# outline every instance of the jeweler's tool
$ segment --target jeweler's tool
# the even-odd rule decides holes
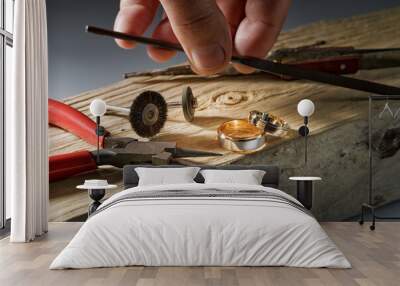
[[[146,138],[152,137],[159,133],[163,127],[167,119],[167,104],[162,96],[158,93],[154,91],[145,91],[135,98],[129,108],[114,106],[105,104],[107,111],[119,112],[128,117],[132,128],[139,136]]]
[[[103,137],[102,135],[100,144],[102,148],[99,152],[83,150],[65,154],[54,155],[49,157],[49,175],[50,181],[55,181],[67,178],[80,173],[95,170],[98,165],[111,165],[117,167],[121,167],[126,164],[138,164],[142,163],[163,164],[168,164],[173,158],[222,156],[218,153],[178,148],[175,142],[140,142],[133,138],[127,137],[113,137],[106,130]],[[92,145],[97,145],[96,127],[96,123],[87,116],[70,106],[49,98],[49,124],[62,128],[78,136]],[[98,161],[95,159],[99,157]]]
[[[395,67],[400,67],[400,48],[366,49],[357,49],[353,47],[342,47],[322,46],[326,42],[322,42],[311,46],[304,46],[293,48],[283,48],[275,51],[268,55],[267,59],[276,62],[288,64],[303,68],[321,71],[329,73],[340,74],[353,74],[361,70],[381,69]]]
[[[192,90],[189,86],[188,86],[183,89],[182,94],[182,99],[181,103],[169,103],[168,106],[172,105],[174,104],[178,106],[182,106],[183,113],[186,120],[186,121],[191,122],[194,120],[195,110],[198,106],[198,104],[197,100],[194,96]]]
[[[268,57],[268,59],[276,61],[285,61],[290,59],[295,60],[311,59],[340,56],[358,54],[369,54],[393,52],[400,52],[400,48],[379,48],[359,49],[354,47],[348,46],[325,46],[326,42],[322,41],[317,43],[313,45],[303,46],[292,48],[283,48],[273,51]]]
[[[353,78],[333,74],[302,68],[292,65],[275,62],[268,60],[250,57],[232,56],[231,60],[232,62],[242,64],[262,71],[280,76],[285,76],[298,79],[303,79],[352,89],[376,94],[387,95],[396,95],[400,94],[400,88],[374,82]],[[168,42],[139,36],[135,36],[92,26],[87,26],[85,31],[97,34],[125,40],[132,41],[161,48],[183,52],[183,48],[178,44]]]
[[[191,122],[194,120],[194,116],[197,105],[197,99],[193,95],[192,89],[188,86],[183,89],[182,94],[182,102],[171,102],[165,103],[168,108],[182,107],[183,114],[186,121]],[[107,110],[109,110],[122,113],[129,116],[136,102],[133,102],[131,108],[131,109],[125,107],[121,107],[109,105],[107,105]],[[159,98],[162,95],[154,91],[145,91],[137,97],[141,100],[137,100],[137,104],[143,100],[147,101],[149,97],[153,95]]]
[[[164,125],[167,118],[167,105],[164,98],[158,93],[153,91],[145,91],[133,100],[131,107],[130,106],[129,120],[134,131],[140,136],[149,138],[159,133]]]
[[[171,160],[178,158],[195,157],[207,157],[220,156],[223,154],[201,151],[177,148],[175,142],[147,142],[133,141],[122,148],[101,149],[98,153],[94,151],[81,150],[70,153],[54,155],[49,157],[49,178],[50,182],[64,179],[84,172],[88,172],[96,170],[98,166],[104,165],[108,165],[121,168],[125,165],[134,164],[145,164],[162,165],[169,164]],[[97,156],[99,159],[97,162]]]

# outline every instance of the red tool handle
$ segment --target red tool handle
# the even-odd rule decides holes
[[[49,124],[62,128],[79,137],[87,142],[92,145],[97,145],[96,123],[84,114],[68,105],[50,98],[48,101],[48,112]],[[104,136],[99,136],[100,146],[103,147],[104,141],[104,137],[108,135],[107,131]]]
[[[328,73],[338,74],[352,74],[356,73],[359,69],[360,61],[360,56],[341,56],[339,57],[334,57],[321,59],[311,60],[300,62],[293,63],[293,65],[306,69],[315,70]]]
[[[92,155],[89,151],[78,151],[70,153],[51,156],[49,158],[49,181],[51,182],[67,178],[72,176],[83,172],[95,170],[97,166],[96,162]]]

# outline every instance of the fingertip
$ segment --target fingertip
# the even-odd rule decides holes
[[[136,45],[136,43],[131,41],[122,40],[116,39],[115,41],[118,46],[124,49],[131,49],[135,47]]]
[[[125,33],[132,33],[132,29],[128,23],[127,25],[127,17],[129,20],[129,16],[128,18],[126,14],[127,13],[120,10],[117,15],[114,25],[114,30],[118,32]],[[124,49],[130,49],[135,47],[135,43],[131,41],[122,40],[120,39],[116,39],[115,41],[118,46]]]
[[[238,64],[233,64],[233,67],[239,72],[243,74],[250,74],[254,72],[255,70],[255,69],[244,65]]]
[[[231,57],[230,52],[228,55],[226,48],[218,44],[209,44],[211,45],[200,47],[194,47],[190,50],[190,54],[189,56],[193,71],[201,75],[209,75],[221,72],[226,68],[229,62]]]
[[[238,54],[246,56],[264,57],[272,47],[275,41],[277,32],[270,30],[270,27],[261,22],[254,22],[244,19],[240,25],[236,33],[234,41],[234,47]]]
[[[176,52],[174,51],[167,50],[149,46],[148,48],[147,46],[147,52],[150,58],[154,61],[160,63],[166,62],[167,61],[174,57],[176,54]]]
[[[173,29],[187,56],[191,64],[193,71],[201,75],[207,75],[219,72],[224,70],[230,60],[232,51],[232,40],[228,25],[224,16],[217,6],[215,0],[189,1],[185,0],[176,0],[172,1],[164,0],[160,0],[172,25]]]
[[[238,54],[245,56],[251,56],[261,58],[265,57],[274,44],[279,34],[287,14],[291,0],[276,0],[272,1],[254,0],[246,2],[246,16],[242,21],[239,26],[236,33],[234,43],[234,47]]]
[[[175,43],[179,43],[175,36],[170,23],[167,17],[164,17],[157,26],[152,34],[152,38],[168,42]],[[156,62],[162,63],[169,60],[176,55],[176,52],[171,50],[163,49],[151,46],[147,46],[147,52],[150,58]]]
[[[124,5],[119,11],[116,17],[114,25],[114,30],[123,33],[134,35],[139,35],[143,34],[150,24],[153,18],[157,8],[158,2],[154,1],[154,3],[150,2],[146,5],[140,5],[137,3],[132,3],[129,5]],[[126,49],[130,49],[136,46],[135,42],[117,39],[116,42],[119,47]]]
[[[202,70],[197,69],[195,65],[194,67],[192,64],[190,66],[193,72],[197,74],[197,75],[204,76],[209,76],[218,74],[223,72],[224,70],[225,72],[226,67],[222,67],[217,69],[207,70],[202,69]]]

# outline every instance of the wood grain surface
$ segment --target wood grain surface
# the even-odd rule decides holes
[[[76,270],[48,270],[50,263],[67,244],[80,227],[82,223],[50,223],[49,233],[31,243],[10,244],[7,238],[0,241],[0,285],[5,286],[38,285],[42,286],[51,285],[63,286],[80,285],[84,286],[93,285],[135,285],[139,286],[149,285],[153,286],[170,285],[199,285],[253,286],[272,285],[303,286],[318,285],[335,286],[339,285],[352,286],[399,286],[398,275],[400,271],[400,223],[396,222],[378,223],[377,230],[373,232],[369,231],[368,225],[360,226],[354,222],[342,223],[322,223],[323,227],[331,238],[343,252],[352,264],[353,269],[319,269],[275,267],[129,267]]]
[[[227,75],[207,77],[192,75],[174,75],[170,73],[157,72],[154,76],[149,73],[128,78],[107,86],[66,99],[65,102],[87,114],[90,102],[96,98],[101,98],[110,104],[120,106],[129,106],[134,98],[144,90],[154,90],[160,92],[168,102],[179,101],[183,87],[190,85],[199,103],[194,122],[190,123],[186,122],[180,109],[170,109],[165,127],[153,140],[160,141],[174,141],[181,147],[224,153],[223,157],[192,158],[180,159],[181,164],[211,164],[215,165],[228,164],[243,158],[244,154],[230,152],[221,148],[217,140],[217,129],[222,122],[232,119],[247,118],[249,111],[256,110],[272,113],[283,118],[289,123],[291,130],[283,137],[268,136],[266,148],[270,148],[298,136],[296,130],[301,125],[303,120],[297,113],[296,105],[301,99],[308,98],[315,102],[317,112],[312,116],[310,127],[313,136],[356,119],[366,118],[368,94],[356,91],[303,81],[284,81],[272,78],[265,74],[243,75]],[[341,20],[319,22],[282,33],[274,49],[307,45],[323,40],[332,46],[353,46],[357,48],[375,48],[400,47],[400,7]],[[62,130],[50,127],[49,134],[50,154],[58,154],[83,149],[95,149],[76,137]],[[361,71],[354,77],[400,86],[400,68],[392,68],[372,71]],[[126,117],[115,116],[104,116],[101,123],[115,136],[135,136]],[[82,182],[86,177],[82,175],[51,187],[52,192],[60,188],[64,193],[73,182]],[[77,199],[73,212],[81,212],[86,207],[86,202],[80,204]],[[50,220],[62,220],[72,217],[50,213]],[[52,209],[60,209],[64,203],[60,201],[54,202],[51,194]]]

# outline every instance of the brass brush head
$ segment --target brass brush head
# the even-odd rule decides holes
[[[132,104],[130,109],[129,120],[133,129],[138,135],[142,137],[149,138],[154,136],[160,132],[164,125],[167,119],[167,104],[165,100],[162,95],[154,91],[145,91],[135,98]]]

